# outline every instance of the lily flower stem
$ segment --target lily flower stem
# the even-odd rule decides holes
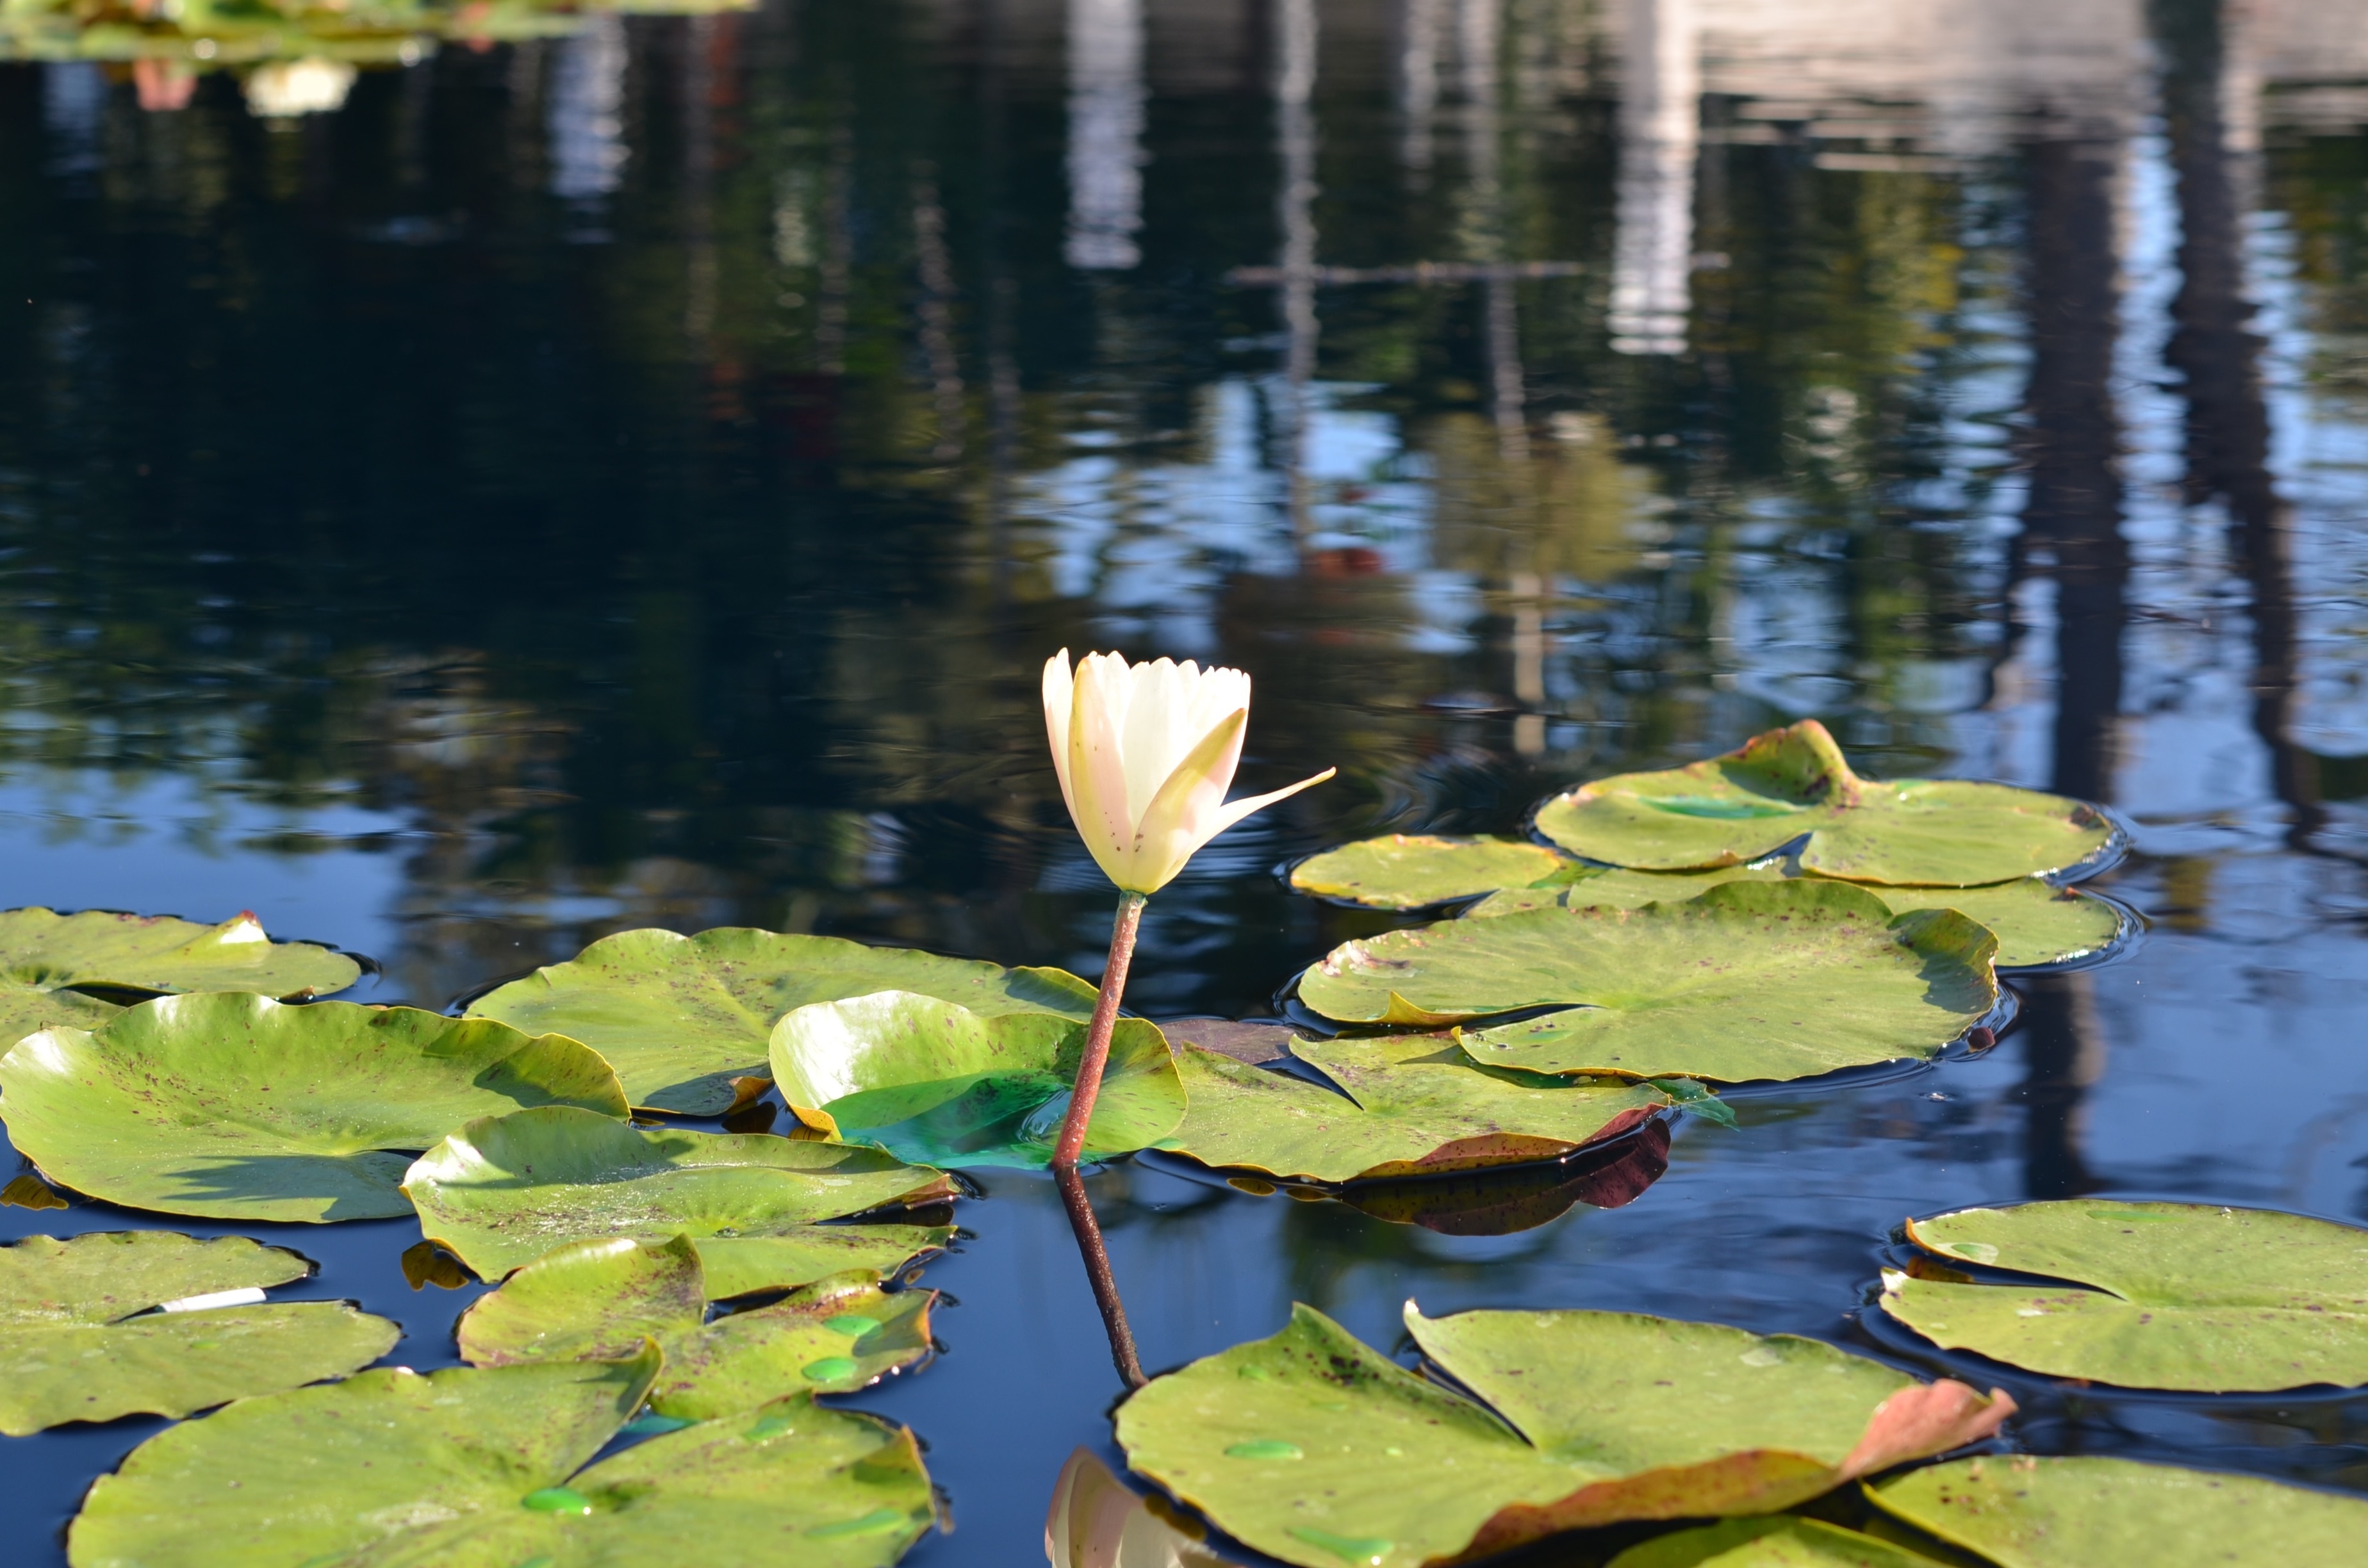
[[[1098,1224],[1083,1179],[1074,1166],[1055,1168],[1055,1179],[1076,1236],[1099,1309],[1103,1319],[1116,1371],[1130,1392],[1146,1383]]]
[[[1125,891],[1119,901],[1108,960],[1067,1112],[1052,1162],[1056,1172],[1076,1170],[1101,1083],[1146,895]]]

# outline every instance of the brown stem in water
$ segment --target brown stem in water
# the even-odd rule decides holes
[[[1105,1326],[1115,1369],[1129,1392],[1141,1388],[1145,1381],[1097,1221],[1080,1175],[1073,1166],[1056,1166],[1053,1173]]]
[[[1136,892],[1122,892],[1116,914],[1109,956],[1068,1110],[1052,1162],[1056,1171],[1074,1171],[1082,1152],[1087,1129],[1096,1103],[1146,896]]]

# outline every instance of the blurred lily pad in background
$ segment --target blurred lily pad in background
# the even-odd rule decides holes
[[[92,1489],[68,1535],[73,1568],[251,1568],[257,1562],[371,1565],[678,1562],[690,1548],[704,1568],[773,1568],[786,1558],[824,1568],[871,1568],[894,1562],[935,1520],[934,1498],[911,1432],[871,1416],[820,1408],[802,1394],[729,1420],[693,1425],[583,1468],[637,1413],[661,1366],[651,1347],[629,1359],[450,1369],[422,1377],[401,1368],[361,1374],[344,1382],[236,1403],[210,1419],[173,1427],[148,1440]]]
[[[479,1367],[533,1360],[615,1358],[631,1355],[645,1337],[659,1344],[666,1363],[649,1395],[660,1415],[700,1421],[745,1411],[793,1392],[851,1392],[916,1363],[931,1352],[928,1316],[935,1291],[882,1292],[869,1273],[846,1274],[815,1283],[773,1304],[707,1320],[709,1294],[698,1250],[687,1236],[658,1246],[616,1239],[570,1244],[517,1272],[499,1290],[473,1302],[459,1326],[461,1358]]]
[[[213,993],[160,998],[126,1010],[95,1031],[54,1028],[25,1038],[0,1059],[0,1113],[13,1144],[52,1179],[88,1195],[135,1208],[243,1221],[323,1221],[406,1215],[400,1182],[411,1157],[472,1118],[527,1107],[566,1106],[620,1128],[627,1106],[615,1076],[598,1054],[568,1038],[527,1035],[494,1021],[456,1019],[412,1008],[325,1003],[293,1006],[252,994]]]
[[[174,1232],[89,1233],[63,1241],[37,1234],[0,1248],[0,1432],[18,1437],[68,1421],[103,1422],[137,1412],[176,1417],[238,1397],[270,1393],[355,1371],[392,1349],[400,1334],[395,1324],[340,1302],[262,1303],[262,1289],[304,1278],[311,1265],[292,1253],[236,1237],[201,1240]]]
[[[1378,908],[1406,910],[1433,906],[1508,889],[1522,889],[1549,885],[1585,873],[1586,869],[1550,847],[1511,838],[1397,834],[1354,842],[1307,858],[1292,869],[1289,883],[1299,892]]]
[[[1804,881],[1718,886],[1691,901],[1634,909],[1545,909],[1486,919],[1449,921],[1342,945],[1301,976],[1300,1000],[1324,1016],[1349,1022],[1443,1023],[1543,1006],[1565,1009],[1537,1018],[1464,1030],[1460,1038],[1478,1062],[1534,1072],[1737,1080],[1801,1078],[1845,1067],[1933,1055],[1983,1019],[1998,1002],[1989,931],[1947,910],[1895,915],[1873,893],[1843,882]]]
[[[0,1050],[37,1029],[55,1025],[95,1029],[120,1010],[120,1000],[88,994],[74,987],[89,986],[115,994],[236,990],[283,997],[323,995],[344,990],[359,978],[361,966],[347,955],[314,944],[273,942],[250,913],[211,926],[176,918],[92,911],[63,915],[43,907],[0,911]]]
[[[2238,1568],[2347,1568],[2368,1551],[2368,1498],[2313,1491],[2257,1478],[2099,1457],[2017,1458],[1961,1460],[1910,1471],[1868,1490],[1877,1506],[1934,1536],[2005,1568],[2098,1568],[2101,1565],[2210,1564]]]
[[[1942,1258],[2071,1282],[2056,1287],[2030,1281],[1958,1282],[1885,1272],[1882,1306],[1888,1314],[1944,1348],[1967,1350],[2046,1375],[2134,1387],[2216,1392],[2368,1383],[2368,1230],[2291,1214],[2217,1206],[2079,1199],[1963,1210],[1908,1224],[1910,1241]]]
[[[792,1110],[837,1137],[878,1145],[908,1161],[949,1167],[1049,1165],[1084,1049],[1087,1027],[1081,1018],[1043,1012],[979,1011],[929,995],[893,990],[801,1007],[784,1016],[771,1033],[770,1062],[773,1077]],[[1173,1133],[1186,1114],[1186,1090],[1160,1029],[1144,1019],[1119,1019],[1083,1147],[1086,1159],[1106,1158],[1149,1146]]]
[[[1809,720],[1757,736],[1735,751],[1683,767],[1607,777],[1549,801],[1536,813],[1537,830],[1573,854],[1615,866],[1658,870],[1697,869],[1757,861],[1805,836],[1799,861],[1806,871],[1866,882],[1963,887],[2073,870],[2105,852],[2115,837],[2112,824],[2090,805],[2069,798],[2000,785],[1955,780],[1873,780],[1858,778],[1822,723]]]
[[[1280,1178],[1335,1184],[1449,1173],[1554,1159],[1628,1131],[1671,1102],[1659,1088],[1614,1080],[1576,1082],[1481,1067],[1452,1042],[1432,1035],[1292,1042],[1292,1054],[1324,1074],[1340,1092],[1186,1045],[1178,1057],[1191,1100],[1183,1125],[1159,1147],[1218,1167],[1249,1170]]]
[[[1222,1529],[1260,1551],[1307,1568],[1336,1568],[1342,1561],[1400,1568],[1501,1551],[1561,1530],[1624,1521],[1765,1513],[1807,1500],[1848,1480],[1987,1437],[2013,1407],[1950,1381],[1929,1385],[1816,1341],[1655,1317],[1596,1312],[1475,1312],[1429,1321],[1408,1304],[1406,1324],[1429,1360],[1474,1399],[1404,1370],[1304,1304],[1280,1334],[1201,1359],[1137,1391],[1117,1411],[1117,1435],[1133,1468],[1205,1512]]]
[[[1093,1009],[1095,988],[1060,970],[1002,966],[829,937],[723,926],[687,937],[656,928],[621,932],[593,943],[573,960],[503,985],[472,1003],[469,1016],[495,1018],[532,1032],[561,1032],[598,1049],[615,1067],[635,1106],[689,1115],[720,1115],[736,1100],[735,1078],[766,1074],[771,1030],[783,1015],[804,1006],[894,990],[939,998],[986,1017],[1013,1012],[1052,1012],[1085,1018]]]
[[[483,1278],[495,1280],[570,1241],[622,1236],[660,1244],[686,1233],[698,1244],[707,1287],[716,1299],[802,1284],[857,1267],[884,1274],[946,1238],[944,1228],[893,1224],[842,1226],[820,1222],[878,1209],[942,1203],[954,1192],[942,1172],[905,1164],[878,1150],[760,1134],[719,1134],[676,1129],[644,1130],[579,1110],[553,1108],[472,1121],[411,1165],[403,1187],[420,1215],[425,1236],[450,1250]]]

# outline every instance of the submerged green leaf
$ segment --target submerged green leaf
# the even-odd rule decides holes
[[[1304,1305],[1281,1334],[1199,1360],[1137,1391],[1117,1412],[1118,1437],[1133,1465],[1254,1548],[1307,1568],[1338,1568],[1344,1561],[1395,1568],[1487,1555],[1565,1529],[1631,1520],[1764,1513],[1792,1506],[1850,1479],[1986,1436],[2012,1407],[1950,1381],[1929,1386],[1818,1342],[1629,1314],[1587,1312],[1478,1312],[1429,1321],[1408,1306],[1406,1322],[1429,1359],[1486,1405],[1406,1371]]]
[[[260,1289],[303,1278],[311,1267],[301,1256],[243,1238],[199,1239],[171,1232],[91,1233],[62,1241],[37,1234],[0,1248],[0,1432],[17,1437],[70,1421],[102,1422],[137,1412],[179,1417],[233,1398],[272,1392],[350,1372],[384,1354],[400,1336],[396,1325],[340,1302],[261,1303]],[[208,1303],[225,1292],[248,1299]]]
[[[685,1235],[662,1245],[613,1239],[570,1244],[518,1271],[502,1288],[473,1303],[458,1326],[461,1357],[474,1366],[506,1365],[529,1360],[611,1358],[629,1354],[646,1337],[659,1344],[666,1362],[650,1394],[653,1408],[663,1415],[700,1421],[744,1411],[796,1392],[851,1392],[918,1362],[930,1352],[928,1316],[933,1291],[882,1292],[871,1274],[837,1275],[769,1305],[706,1321],[709,1294],[698,1247]]]
[[[716,1299],[800,1284],[858,1267],[883,1274],[947,1237],[946,1229],[900,1225],[837,1226],[819,1222],[884,1207],[940,1202],[953,1195],[941,1172],[902,1164],[878,1150],[760,1134],[712,1134],[676,1129],[643,1130],[580,1111],[554,1108],[472,1121],[412,1165],[403,1188],[419,1212],[425,1236],[451,1251],[482,1277],[494,1280],[571,1241],[618,1236],[661,1244],[686,1233],[697,1242],[710,1291]]]
[[[1621,1552],[1607,1568],[1940,1568],[1931,1559],[1895,1544],[1817,1520],[1790,1516],[1734,1520],[1657,1537]]]
[[[2230,1568],[2340,1568],[2359,1562],[2368,1537],[2368,1499],[2298,1488],[2250,1476],[2202,1471],[2101,1457],[2036,1458],[1965,1460],[1912,1471],[1868,1491],[1879,1506],[1941,1539],[2007,1568],[2096,1568],[2101,1564],[2224,1564]]]
[[[1435,1037],[1292,1041],[1291,1051],[1338,1085],[1341,1093],[1186,1045],[1177,1055],[1190,1096],[1190,1109],[1177,1134],[1159,1146],[1215,1166],[1255,1170],[1285,1179],[1338,1183],[1433,1175],[1558,1157],[1628,1131],[1670,1101],[1660,1089],[1624,1082],[1575,1082],[1479,1067],[1457,1046]]]
[[[901,991],[887,992],[802,1007],[783,1017],[771,1034],[771,1070],[784,1097],[801,1118],[826,1126],[837,1136],[882,1147],[908,1161],[947,1166],[998,1165],[1040,1168],[1050,1163],[1084,1051],[1087,1026],[1078,1019],[1049,1013],[978,1013],[954,1003]],[[1117,1022],[1083,1149],[1086,1159],[1106,1158],[1148,1146],[1174,1131],[1186,1112],[1185,1091],[1161,1031],[1146,1020],[1122,1018]]]
[[[409,1157],[472,1117],[533,1106],[579,1106],[597,1119],[622,1119],[626,1103],[614,1075],[596,1052],[560,1036],[529,1037],[494,1021],[453,1019],[416,1009],[326,1003],[290,1006],[256,995],[218,993],[159,998],[126,1010],[95,1032],[56,1028],[27,1037],[0,1059],[0,1112],[13,1143],[54,1181],[108,1201],[166,1212],[251,1221],[320,1221],[404,1215],[409,1208],[397,1187]]]
[[[424,1377],[401,1369],[364,1373],[344,1382],[243,1402],[151,1438],[92,1488],[68,1536],[72,1568],[251,1568],[259,1562],[335,1568],[510,1568],[522,1563],[665,1563],[693,1556],[702,1568],[884,1568],[933,1523],[931,1487],[910,1432],[871,1416],[821,1408],[801,1394],[731,1420],[692,1425],[581,1469],[635,1413],[660,1369],[654,1346],[627,1360],[453,1369]]]
[[[1480,1062],[1536,1072],[1739,1080],[1799,1078],[1850,1066],[1932,1055],[1981,1020],[1998,1002],[1990,932],[1952,911],[1928,911],[1896,916],[1873,893],[1841,881],[1804,881],[1720,885],[1686,903],[1616,908],[1546,909],[1479,920],[1453,920],[1342,945],[1300,977],[1300,999],[1325,1016],[1350,1022],[1444,1023],[1542,1006],[1566,1009],[1527,1020],[1463,1031],[1461,1040]]]
[[[1999,943],[1995,961],[2000,969],[2046,966],[2101,954],[2124,934],[2126,921],[2121,910],[2102,898],[2028,876],[2012,881],[1970,888],[1865,886],[1896,915],[1921,909],[1953,908],[1995,933]],[[1728,881],[1781,881],[1797,879],[1797,871],[1780,861],[1693,872],[1652,872],[1604,868],[1564,886],[1498,892],[1464,912],[1465,917],[1486,917],[1547,907],[1600,906],[1635,908],[1649,903],[1686,899]]]
[[[502,986],[472,1004],[469,1016],[495,1018],[529,1030],[564,1033],[596,1048],[615,1066],[634,1106],[693,1115],[719,1115],[735,1100],[734,1079],[765,1074],[769,1034],[783,1015],[800,1006],[894,989],[952,1001],[985,1017],[1010,1012],[1053,1012],[1086,1017],[1095,1002],[1095,988],[1058,969],[1013,969],[908,949],[878,948],[834,937],[780,934],[748,928],[716,928],[689,937],[655,928],[618,933],[594,943],[573,960]]]
[[[2067,798],[1994,784],[1952,780],[1872,780],[1856,777],[1823,724],[1812,720],[1755,737],[1733,752],[1680,768],[1612,776],[1547,801],[1536,815],[1537,829],[1572,854],[1618,866],[1658,871],[1702,869],[1758,861],[1805,835],[1799,861],[1806,871],[1868,882],[1964,887],[2066,871],[2096,858],[2113,839],[2112,824],[2089,805]]]
[[[1349,844],[1304,859],[1291,870],[1291,886],[1301,892],[1380,908],[1407,910],[1441,904],[1505,889],[1529,889],[1554,883],[1585,870],[1554,849],[1524,841],[1499,837],[1459,837],[1397,834]]]
[[[1908,1234],[1921,1247],[1952,1260],[2071,1281],[2073,1285],[1960,1283],[1886,1272],[1882,1305],[1889,1314],[1934,1342],[2045,1374],[2127,1386],[2208,1392],[2281,1390],[2317,1383],[2368,1384],[2368,1230],[2291,1214],[2214,1206],[2080,1199],[1964,1210],[1909,1224]]]

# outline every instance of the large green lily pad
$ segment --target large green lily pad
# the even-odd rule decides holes
[[[1952,911],[1921,911],[1896,916],[1873,893],[1841,881],[1804,881],[1720,885],[1686,903],[1618,908],[1545,909],[1486,919],[1448,921],[1342,945],[1300,977],[1300,999],[1325,1016],[1350,1022],[1439,1024],[1544,1006],[1566,1009],[1531,1019],[1463,1031],[1463,1043],[1482,1063],[1542,1072],[1739,1080],[1799,1078],[1850,1066],[1933,1055],[1978,1022],[1998,1004],[1991,932]]]
[[[249,912],[211,926],[176,918],[91,911],[63,915],[43,907],[0,911],[0,1050],[37,1029],[59,1026],[96,1029],[120,1010],[120,1004],[71,988],[86,985],[110,992],[161,993],[233,989],[286,997],[323,995],[345,989],[359,978],[359,965],[349,956],[313,944],[274,942]]]
[[[1994,962],[2001,969],[2040,967],[2091,957],[2106,950],[2124,933],[2127,922],[2120,908],[2101,898],[2031,877],[1987,886],[1965,888],[1867,886],[1895,915],[1923,909],[1953,908],[1994,932],[1999,942]],[[1577,880],[1551,887],[1511,889],[1495,893],[1463,912],[1465,917],[1487,917],[1548,907],[1600,906],[1635,908],[1649,903],[1686,899],[1725,882],[1796,881],[1796,872],[1781,861],[1691,872],[1651,872],[1593,867]]]
[[[71,1421],[102,1422],[135,1413],[177,1417],[238,1397],[269,1393],[351,1372],[385,1354],[400,1336],[397,1325],[339,1302],[261,1303],[260,1290],[305,1277],[311,1267],[296,1255],[237,1237],[202,1240],[169,1232],[94,1233],[62,1241],[37,1234],[0,1248],[0,1432],[17,1437]]]
[[[1159,1147],[1212,1165],[1256,1171],[1288,1180],[1342,1183],[1451,1173],[1557,1157],[1626,1131],[1671,1102],[1666,1093],[1650,1085],[1617,1081],[1579,1082],[1481,1067],[1454,1044],[1435,1037],[1395,1037],[1321,1042],[1294,1039],[1290,1050],[1340,1086],[1339,1095],[1292,1075],[1247,1065],[1198,1047],[1183,1046],[1178,1059],[1190,1099],[1183,1126]]]
[[[1199,1360],[1137,1391],[1117,1412],[1118,1437],[1131,1463],[1251,1547],[1307,1568],[1405,1568],[1500,1551],[1565,1529],[1633,1520],[1768,1513],[1813,1497],[1850,1479],[1985,1437],[2012,1407],[1951,1381],[1928,1386],[1820,1342],[1658,1318],[1598,1312],[1478,1312],[1429,1321],[1408,1305],[1406,1323],[1428,1358],[1486,1405],[1408,1372],[1304,1305],[1281,1334]]]
[[[660,1415],[700,1421],[737,1414],[792,1392],[852,1392],[918,1362],[930,1353],[928,1315],[936,1293],[918,1290],[888,1294],[867,1271],[832,1277],[770,1305],[706,1320],[709,1293],[698,1249],[687,1235],[659,1245],[616,1239],[571,1243],[517,1272],[502,1288],[473,1303],[458,1325],[461,1357],[472,1365],[490,1366],[544,1359],[606,1359],[631,1354],[645,1337],[659,1344],[666,1361],[649,1398]]]
[[[1908,1234],[1918,1245],[1949,1259],[2074,1282],[2070,1285],[1960,1282],[1886,1272],[1882,1305],[1890,1315],[1938,1344],[2050,1375],[2135,1387],[2215,1392],[2368,1383],[2368,1230],[2291,1214],[2214,1206],[2085,1199],[1964,1210],[1909,1224]]]
[[[2095,1568],[2108,1564],[2211,1564],[2233,1568],[2353,1568],[2368,1547],[2368,1500],[2286,1485],[2251,1476],[2211,1472],[2100,1457],[1965,1460],[1907,1472],[1869,1491],[1873,1501],[1898,1517],[2005,1568]]]
[[[472,1004],[469,1016],[495,1018],[532,1032],[561,1032],[595,1047],[615,1066],[634,1106],[691,1115],[719,1115],[735,1100],[734,1079],[765,1074],[770,1032],[785,1013],[808,1005],[894,989],[937,997],[986,1016],[1019,1011],[1090,1015],[1096,988],[1061,970],[1000,966],[823,937],[779,934],[752,928],[716,928],[689,937],[657,928],[622,932],[597,941],[573,960],[502,986]]]
[[[14,1145],[53,1180],[104,1200],[160,1211],[245,1221],[320,1221],[405,1215],[410,1208],[397,1188],[409,1158],[471,1118],[529,1106],[573,1105],[598,1117],[622,1119],[626,1102],[615,1076],[597,1053],[565,1037],[529,1037],[495,1021],[452,1019],[417,1009],[326,1003],[290,1006],[258,995],[216,993],[159,998],[126,1010],[96,1031],[55,1028],[27,1037],[0,1059],[0,1110]]]
[[[620,1236],[661,1244],[686,1233],[698,1244],[709,1290],[716,1299],[798,1285],[859,1267],[883,1274],[948,1237],[947,1228],[904,1225],[832,1226],[819,1222],[881,1208],[945,1202],[954,1191],[941,1172],[905,1165],[878,1150],[760,1134],[714,1134],[674,1129],[642,1130],[586,1112],[552,1108],[472,1121],[412,1165],[403,1188],[419,1213],[425,1236],[458,1256],[482,1277],[495,1279],[571,1241]]]
[[[1554,849],[1520,839],[1395,834],[1351,843],[1300,861],[1291,871],[1290,883],[1296,891],[1378,908],[1411,911],[1504,890],[1548,887],[1587,870]]]
[[[1955,780],[1871,780],[1855,775],[1823,724],[1812,720],[1757,736],[1734,752],[1679,768],[1609,777],[1548,801],[1536,814],[1538,831],[1575,855],[1617,866],[1656,870],[1697,869],[1756,861],[1805,836],[1799,861],[1806,871],[1861,881],[1964,887],[2067,871],[2097,858],[2113,839],[2112,824],[2090,805],[2067,798],[1999,785]]]
[[[1939,1568],[1932,1559],[1887,1541],[1815,1519],[1782,1516],[1732,1520],[1658,1537],[1630,1548],[1612,1559],[1607,1568]]]
[[[929,1483],[910,1432],[867,1415],[822,1408],[802,1394],[731,1420],[697,1424],[580,1469],[633,1416],[659,1372],[660,1354],[650,1346],[630,1360],[454,1369],[423,1376],[400,1369],[367,1372],[339,1383],[242,1402],[152,1437],[91,1490],[67,1540],[72,1568],[253,1568],[263,1562],[320,1568],[590,1568],[597,1564],[697,1562],[700,1568],[880,1568],[895,1561],[935,1519]]]
[[[785,1099],[800,1118],[845,1139],[879,1145],[910,1162],[950,1166],[999,1165],[1038,1169],[1050,1164],[1084,1050],[1087,1025],[1076,1018],[1048,1013],[978,1013],[957,1004],[903,991],[885,992],[802,1007],[783,1017],[771,1036],[771,1072]],[[1117,1023],[1084,1146],[1085,1158],[1107,1158],[1147,1146],[1173,1132],[1185,1113],[1185,1092],[1161,1031],[1146,1020],[1122,1018]]]

